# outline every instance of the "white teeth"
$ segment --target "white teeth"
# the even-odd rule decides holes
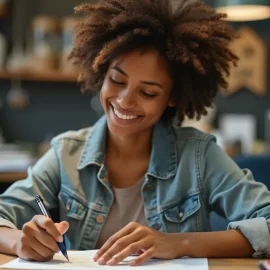
[[[124,115],[120,113],[117,109],[113,107],[113,110],[114,112],[117,116],[118,117],[121,119],[128,120],[132,120],[138,118],[138,116],[134,115]]]

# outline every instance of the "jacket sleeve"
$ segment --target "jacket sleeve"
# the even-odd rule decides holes
[[[204,153],[201,158],[201,165],[204,170],[202,177],[205,184],[207,194],[208,202],[210,209],[231,221],[228,226],[228,229],[236,229],[241,231],[244,236],[248,239],[255,251],[252,257],[266,257],[270,256],[270,193],[264,184],[255,181],[251,172],[247,169],[241,170],[235,163],[225,152],[216,145],[214,139],[210,139],[206,145]]]
[[[28,175],[26,179],[18,181],[11,185],[4,193],[0,195],[0,226],[21,229],[24,223],[28,222],[35,215],[40,214],[40,211],[35,201],[35,195],[39,194],[42,196],[46,207],[50,209],[57,207],[59,189],[60,185],[60,178],[58,161],[54,150],[50,149],[33,167],[28,169]]]

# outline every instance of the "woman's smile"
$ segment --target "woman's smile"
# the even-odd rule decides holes
[[[113,122],[119,125],[130,125],[135,123],[143,116],[137,115],[128,111],[126,111],[118,107],[116,108],[114,105],[110,104],[110,117],[111,117]]]

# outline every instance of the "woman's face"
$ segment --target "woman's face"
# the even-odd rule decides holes
[[[115,135],[123,137],[140,134],[142,132],[151,129],[154,124],[159,120],[167,106],[172,106],[171,97],[171,91],[173,84],[168,68],[166,60],[156,49],[149,49],[147,50],[135,50],[124,54],[113,61],[110,66],[107,73],[101,90],[100,97],[102,105],[106,113],[109,131]]]

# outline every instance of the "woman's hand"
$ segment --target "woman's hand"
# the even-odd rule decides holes
[[[141,225],[134,222],[132,222],[111,237],[107,241],[94,257],[94,261],[96,261],[102,265],[106,264],[111,265],[116,265],[132,254],[137,253],[142,253],[128,264],[133,266],[142,264],[148,260],[153,257],[161,259],[173,259],[177,257],[176,250],[175,246],[176,242],[173,236],[169,234],[160,232],[150,228]]]
[[[42,261],[46,261],[51,259],[55,253],[59,251],[58,246],[56,242],[63,242],[63,238],[62,235],[68,230],[69,226],[68,222],[55,223],[49,218],[45,216],[41,215],[35,215],[30,222],[25,223],[20,234],[19,241],[15,245],[16,254],[21,258],[27,260]]]

